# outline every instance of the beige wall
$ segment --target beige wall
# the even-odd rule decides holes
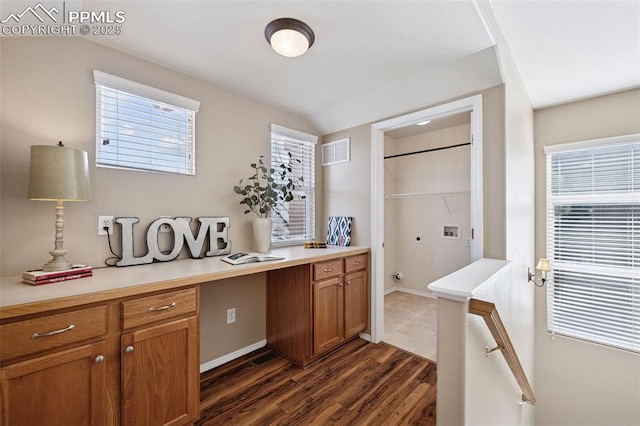
[[[428,284],[469,264],[471,251],[468,242],[470,238],[470,146],[465,146],[452,149],[395,158],[385,159],[385,170],[395,168],[392,178],[385,175],[385,183],[392,180],[393,191],[385,187],[385,193],[433,193],[466,191],[466,194],[446,195],[448,210],[441,196],[385,199],[385,212],[391,211],[391,218],[385,217],[385,278],[392,276],[395,271],[402,271],[405,278],[404,282],[394,283],[397,287],[429,293]],[[393,152],[404,153],[469,142],[471,133],[469,124],[458,126],[394,140],[385,139],[385,152],[388,145],[393,145]],[[455,224],[461,227],[461,239],[447,239],[442,237],[442,227],[446,224]],[[396,259],[395,265],[387,265],[386,256],[394,254]],[[394,237],[394,241],[388,241],[386,237]]]
[[[497,290],[495,302],[500,311],[526,375],[536,393],[534,353],[534,286],[527,281],[527,269],[535,267],[534,258],[534,154],[533,110],[526,90],[509,52],[504,53],[499,49],[506,82],[505,98],[506,102],[506,157],[505,161],[506,181],[506,245],[507,259],[511,261],[507,283]],[[535,408],[529,405],[517,406],[511,401],[502,401],[502,404],[508,404],[513,413],[513,424],[525,425],[535,423]],[[511,383],[516,379],[510,377]]]
[[[534,245],[534,229],[533,196],[534,192],[533,153],[533,111],[525,89],[505,41],[496,22],[489,1],[481,0],[476,4],[497,44],[503,78],[505,82],[503,94],[503,138],[500,146],[485,143],[484,157],[485,217],[492,225],[485,229],[485,256],[510,260],[510,264],[493,283],[482,288],[474,297],[495,303],[529,380],[534,382],[534,330],[533,287],[527,283],[526,270],[533,263]],[[535,419],[535,407],[516,404],[520,393],[513,376],[500,356],[485,357],[483,348],[495,344],[482,321],[477,318],[469,318],[466,329],[454,328],[439,324],[439,340],[442,335],[464,336],[466,356],[464,365],[451,365],[449,358],[438,353],[439,369],[450,373],[445,376],[439,374],[438,388],[450,394],[464,394],[464,415],[464,424],[519,425],[533,424]],[[495,256],[493,250],[486,250],[487,242],[495,238],[504,243],[504,254]],[[438,424],[448,424],[441,419],[455,418],[456,413],[438,405]],[[496,237],[491,234],[498,228],[503,232]],[[487,157],[492,158],[492,165],[487,168]],[[539,394],[533,382],[534,391]]]
[[[371,246],[371,123],[322,136],[323,144],[349,137],[351,141],[351,162],[324,167],[322,172],[323,204],[323,214],[317,218],[322,222],[322,233],[326,235],[326,221],[328,216],[340,215],[353,217],[352,245]],[[483,105],[483,144],[484,226],[484,256],[502,259],[506,257],[505,198],[505,149],[504,85],[500,85],[482,91]],[[443,101],[442,104],[479,93],[463,94],[459,98]],[[424,109],[436,105],[425,105]],[[385,253],[385,264],[388,263]],[[413,111],[408,111],[402,114],[407,114]]]
[[[536,381],[539,398],[537,409],[537,420],[539,424],[550,425],[635,425],[640,424],[640,355],[576,340],[560,337],[553,339],[546,331],[546,289],[536,289],[536,334],[535,345]],[[535,111],[535,159],[536,183],[535,200],[536,222],[536,257],[545,257],[546,247],[545,215],[546,183],[544,146],[630,134],[640,132],[640,89],[637,89]]]
[[[350,138],[351,161],[323,167],[323,214],[318,218],[322,224],[322,235],[326,235],[328,216],[353,216],[351,245],[360,246],[369,246],[371,242],[371,211],[371,149],[370,145],[371,125],[363,125],[357,127],[323,136],[322,143],[327,143],[345,138]]]
[[[472,297],[494,303],[497,308],[522,365],[535,393],[539,394],[534,381],[534,331],[533,286],[527,283],[527,267],[532,265],[534,248],[534,235],[533,194],[534,190],[533,157],[533,111],[522,82],[508,55],[502,54],[501,58],[506,79],[505,90],[505,162],[501,167],[505,175],[505,183],[502,188],[505,194],[504,216],[505,220],[506,258],[510,263],[492,282],[475,293]],[[465,402],[465,424],[482,425],[525,425],[534,424],[535,407],[528,405],[517,404],[521,392],[514,377],[501,354],[497,352],[489,357],[485,357],[485,347],[494,347],[495,341],[481,318],[469,314],[466,331]]]
[[[323,144],[347,137],[351,137],[351,161],[323,168],[323,188],[324,212],[322,216],[324,233],[326,233],[326,217],[333,215],[345,215],[354,217],[354,228],[352,236],[352,245],[371,245],[371,123],[323,136]],[[483,128],[484,150],[483,158],[484,176],[484,257],[504,258],[506,254],[505,213],[505,172],[504,168],[505,156],[504,137],[505,133],[504,102],[504,85],[499,85],[480,92],[483,97]],[[443,101],[438,105],[476,94],[472,93],[453,99]],[[436,105],[425,105],[426,108]],[[408,111],[402,114],[407,114],[413,111]]]
[[[251,249],[250,215],[243,215],[238,196],[233,193],[233,185],[250,172],[249,164],[261,154],[269,155],[269,126],[271,122],[310,133],[317,133],[310,124],[298,116],[229,92],[207,83],[115,50],[76,37],[25,37],[21,38],[3,38],[1,49],[1,167],[0,229],[1,241],[1,275],[8,276],[39,267],[48,260],[54,237],[54,203],[27,200],[30,145],[55,143],[62,139],[68,147],[84,149],[89,153],[93,198],[90,202],[65,203],[65,243],[70,261],[100,267],[109,255],[106,237],[97,237],[97,215],[135,216],[140,218],[135,240],[138,254],[143,252],[142,237],[147,225],[160,216],[228,216],[231,224],[229,235],[235,249]],[[95,119],[95,89],[92,72],[95,68],[99,70],[199,100],[201,104],[196,120],[197,175],[193,177],[98,168],[94,167]],[[202,287],[202,363],[265,339],[264,297],[264,276],[237,282],[224,282]],[[237,324],[226,326],[224,311],[229,307],[237,307]],[[320,186],[322,179],[320,174],[317,179]]]

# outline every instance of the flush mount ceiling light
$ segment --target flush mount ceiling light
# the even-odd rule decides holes
[[[265,28],[265,37],[275,51],[279,54],[286,57],[297,57],[303,54],[313,45],[315,37],[314,33],[310,27],[302,21],[291,18],[282,18],[271,21]]]

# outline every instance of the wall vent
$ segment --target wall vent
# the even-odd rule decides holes
[[[350,138],[343,139],[327,143],[322,145],[322,165],[325,166],[350,161]]]

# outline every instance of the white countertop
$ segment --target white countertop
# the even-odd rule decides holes
[[[284,257],[284,260],[255,263],[244,265],[231,265],[222,261],[220,256],[200,259],[185,259],[134,266],[95,268],[92,277],[84,278],[37,286],[23,283],[21,276],[17,276],[0,278],[0,319],[37,312],[43,310],[77,305],[83,303],[91,303],[112,298],[118,298],[158,290],[164,290],[257,273],[326,260],[338,257],[368,253],[369,249],[365,247],[345,247],[331,246],[325,249],[306,249],[302,246],[271,249],[271,254]],[[46,304],[59,300],[50,307]]]

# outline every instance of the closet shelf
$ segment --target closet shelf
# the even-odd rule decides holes
[[[390,194],[386,195],[386,199],[409,198],[415,198],[430,197],[434,196],[441,197],[444,204],[449,214],[453,213],[447,202],[446,197],[454,195],[461,195],[470,194],[470,191],[457,191],[455,192],[442,192],[430,193],[426,192],[416,193],[406,193]]]
[[[437,196],[440,197],[440,196],[461,195],[470,194],[470,191],[457,191],[455,192],[429,192],[407,193],[402,193],[388,194],[384,197],[388,199],[405,198],[416,198]]]

